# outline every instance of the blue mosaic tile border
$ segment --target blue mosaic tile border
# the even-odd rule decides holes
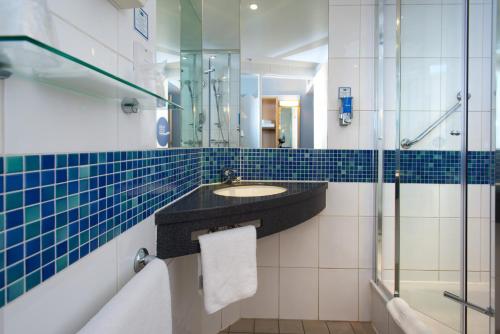
[[[28,291],[151,215],[156,210],[199,186],[201,182],[201,149],[174,149],[168,150],[33,155],[21,156],[6,156],[0,158],[0,307]]]
[[[243,179],[248,180],[289,180],[312,181],[347,182],[375,182],[376,174],[374,155],[374,151],[370,150],[335,150],[291,149],[241,149],[241,160],[240,173]]]
[[[220,170],[225,166],[235,169],[244,180],[287,180],[310,181],[349,182],[376,182],[378,152],[370,150],[346,150],[280,149],[203,149],[203,183],[212,183],[220,181]],[[406,183],[439,184],[460,184],[460,151],[401,151],[401,182]],[[492,168],[493,154],[486,151],[474,151],[468,153],[468,184],[487,184],[491,182],[493,174]],[[394,182],[395,160],[395,150],[384,151],[384,182]]]
[[[460,184],[460,151],[401,151],[401,183],[408,183],[437,184]],[[468,153],[468,184],[490,184],[493,179],[493,171],[494,153],[486,151],[472,151]],[[384,182],[394,183],[394,172],[396,167],[395,150],[384,151]]]
[[[353,182],[375,182],[376,172],[374,168],[374,150],[325,150],[303,149],[203,149],[203,177],[204,183],[220,182],[220,170],[226,166],[233,168],[245,180],[285,180],[308,181]]]

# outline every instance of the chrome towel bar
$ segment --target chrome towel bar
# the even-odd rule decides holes
[[[253,225],[256,229],[261,227],[263,225],[262,224],[260,220],[252,220],[254,221],[250,221],[246,222],[220,226],[208,229],[199,230],[191,232],[191,241],[198,241],[198,237],[201,235],[211,233],[222,231],[230,229],[248,226]]]
[[[466,301],[462,298],[450,292],[444,290],[443,295],[445,297],[451,299],[451,300],[467,307],[490,317],[494,317],[495,315],[495,311],[492,307],[488,306],[487,308],[484,308],[472,303]]]
[[[137,273],[143,269],[146,265],[155,259],[156,259],[156,256],[150,255],[149,254],[148,250],[145,248],[140,248],[137,252],[133,264],[134,272]]]

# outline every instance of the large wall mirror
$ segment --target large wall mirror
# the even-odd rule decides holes
[[[327,148],[328,21],[328,0],[161,0],[166,8],[168,2],[179,4],[180,38],[179,42],[180,78],[171,90],[184,109],[172,115],[173,131],[173,146],[192,147],[301,148]]]
[[[241,67],[240,122],[240,146],[255,148],[326,148],[327,140],[327,118],[328,36],[328,0],[242,0],[240,6]]]

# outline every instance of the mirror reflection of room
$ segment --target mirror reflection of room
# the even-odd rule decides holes
[[[327,116],[328,0],[296,0],[252,1],[242,0],[240,8],[240,31],[241,65],[239,132],[241,147],[259,148],[327,148]]]

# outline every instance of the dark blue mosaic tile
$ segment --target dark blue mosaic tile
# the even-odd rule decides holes
[[[52,262],[42,268],[42,281],[44,281],[48,279],[54,275],[55,273],[55,264],[56,263]]]
[[[49,185],[53,184],[55,179],[55,175],[53,170],[49,170],[45,171],[42,171],[41,177],[41,181],[42,185]]]
[[[9,247],[13,246],[22,242],[23,242],[24,233],[24,229],[23,226],[19,226],[21,227],[11,229],[7,231],[6,236],[6,246]]]
[[[203,149],[203,156],[203,179],[205,183],[220,182],[220,170],[224,167],[232,168],[245,180],[286,180],[309,181],[352,182],[374,182],[376,178],[374,152],[370,150],[324,150],[302,149]]]
[[[40,172],[32,172],[30,173],[26,173],[25,176],[25,186],[27,189],[40,186],[40,179],[41,175]]]
[[[36,254],[36,255],[29,257],[25,260],[25,270],[26,274],[29,274],[33,272],[34,271],[39,269],[41,265],[41,261],[40,254]]]
[[[43,155],[41,158],[41,165],[43,170],[51,169],[55,168],[55,156],[53,155]]]
[[[41,250],[41,238],[36,238],[26,242],[26,246],[25,253],[26,251],[26,256],[30,256],[37,253]]]
[[[5,191],[8,192],[15,191],[23,189],[23,174],[15,174],[11,175],[7,175],[5,178]]]
[[[23,244],[19,244],[18,246],[12,247],[6,251],[6,265],[9,266],[23,259],[24,255],[24,246]]]
[[[33,188],[35,189],[30,189],[25,191],[24,194],[24,198],[25,206],[27,206],[35,204],[40,202],[40,189],[38,188]]]
[[[400,159],[401,183],[440,184],[459,184],[461,180],[460,159],[461,153],[458,151],[400,151]],[[467,184],[488,184],[492,182],[493,154],[487,151],[475,151],[468,152],[467,159],[468,170],[467,171]],[[393,183],[395,179],[396,161],[396,151],[384,151],[384,182]]]

